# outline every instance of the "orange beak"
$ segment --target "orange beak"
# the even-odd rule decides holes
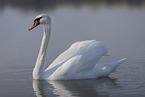
[[[33,24],[28,30],[30,31],[31,30],[40,24],[39,23],[37,20],[33,23]]]

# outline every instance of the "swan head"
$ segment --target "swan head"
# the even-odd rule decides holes
[[[28,30],[30,31],[31,30],[37,26],[41,24],[44,25],[52,24],[51,23],[51,19],[48,15],[44,14],[42,14],[38,15],[34,20],[34,23],[32,25]]]

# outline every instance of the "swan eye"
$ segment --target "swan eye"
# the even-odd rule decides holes
[[[38,18],[37,17],[34,21],[34,25],[35,24],[37,20],[38,24],[39,22],[42,17]]]

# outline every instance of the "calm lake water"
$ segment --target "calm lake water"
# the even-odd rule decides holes
[[[0,97],[60,97],[126,97],[145,97],[145,3],[143,2],[100,2],[64,2],[65,0],[61,3],[51,2],[46,2],[46,0],[42,0],[42,2],[37,2],[31,1],[30,3],[18,2],[18,0],[10,0],[16,2],[8,2],[9,0],[1,0],[0,9]],[[73,43],[77,41],[89,39],[93,39],[101,41],[105,44],[109,51],[109,56],[104,56],[98,63],[103,63],[118,60],[125,57],[128,58],[124,63],[120,65],[117,69],[106,78],[93,79],[89,80],[55,81],[41,81],[32,79],[32,72],[39,49],[41,41],[43,29],[41,25],[30,32],[29,33],[28,29],[31,25],[35,17],[41,13],[45,13],[51,16],[52,20],[52,28],[51,37],[48,49],[48,54],[46,64],[50,64],[58,55],[69,47]]]

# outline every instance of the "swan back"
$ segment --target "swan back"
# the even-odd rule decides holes
[[[90,78],[94,77],[95,79],[95,75],[91,72],[92,68],[96,65],[98,61],[103,55],[107,54],[107,49],[101,42],[93,40],[87,40],[85,41],[77,42],[71,45],[69,49],[68,49],[56,58],[56,60],[45,70],[44,77],[46,79],[54,80],[71,79],[79,79]]]

